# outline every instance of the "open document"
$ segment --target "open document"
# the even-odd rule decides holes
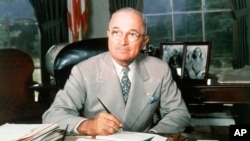
[[[100,141],[166,141],[167,139],[167,137],[165,137],[155,134],[145,133],[133,132],[123,131],[125,132],[121,132],[106,136],[96,136],[95,140]],[[93,141],[90,136],[79,136],[76,141]]]
[[[58,125],[56,124],[13,124],[7,123],[0,126],[0,139],[4,139],[6,141],[32,141],[40,140],[39,138],[46,135],[51,132],[58,128]]]

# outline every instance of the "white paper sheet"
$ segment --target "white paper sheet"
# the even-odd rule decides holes
[[[7,123],[0,126],[0,139],[4,139],[6,141],[14,141],[27,138],[32,139],[34,139],[51,131],[57,128],[58,126],[59,125],[49,124],[11,124]]]
[[[91,137],[87,136],[78,137],[77,141],[108,141],[166,141],[167,139],[167,137],[164,137],[159,135],[146,133],[133,132],[123,131],[125,132],[116,133],[111,135],[105,136],[96,136],[96,139],[91,139]]]

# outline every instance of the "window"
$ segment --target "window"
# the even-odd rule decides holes
[[[31,5],[28,0],[0,0],[0,48],[16,48],[21,50],[29,54],[33,59],[34,64],[35,66],[35,70],[33,74],[33,79],[37,82],[41,82],[40,67],[40,45],[39,40],[40,40],[38,28],[33,9]]]
[[[231,11],[229,7],[228,0],[159,0],[152,2],[152,0],[144,0],[144,15],[147,19],[148,33],[150,37],[149,45],[154,48],[159,48],[161,42],[191,42],[210,41],[212,42],[212,46],[210,64],[210,73],[217,73],[223,70],[227,69],[232,68],[233,61],[232,48],[232,32],[233,20],[231,15]]]

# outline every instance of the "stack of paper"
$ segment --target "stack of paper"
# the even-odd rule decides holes
[[[56,124],[11,124],[7,123],[0,126],[0,139],[4,139],[6,141],[23,141],[40,140],[40,139],[48,134],[58,128],[58,125]]]

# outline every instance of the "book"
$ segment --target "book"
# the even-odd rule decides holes
[[[57,124],[16,124],[6,123],[0,126],[0,137],[1,139],[5,139],[5,141],[33,141],[40,140],[40,137],[47,136],[45,135],[55,130],[59,127]]]

